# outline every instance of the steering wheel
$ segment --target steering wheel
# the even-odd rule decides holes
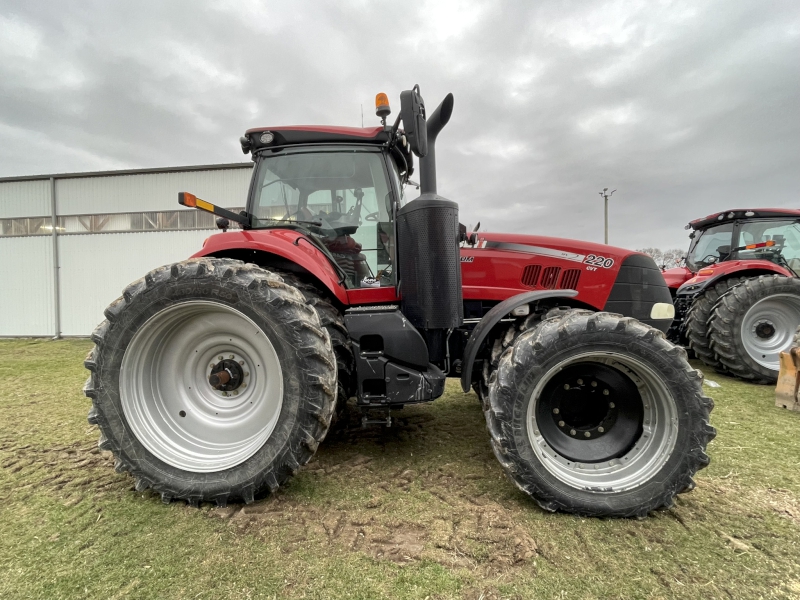
[[[377,222],[379,219],[379,211],[376,211],[365,216],[363,220]]]

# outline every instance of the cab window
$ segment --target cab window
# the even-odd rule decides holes
[[[394,265],[394,232],[389,184],[382,155],[377,152],[329,151],[296,151],[264,157],[259,160],[251,211],[254,215],[253,228],[290,227],[301,229],[318,239],[327,248],[346,275],[346,285],[351,288],[395,286]]]
[[[691,271],[695,272],[704,267],[727,258],[731,250],[731,244],[733,229],[733,223],[729,222],[696,232],[687,255],[686,264]]]
[[[740,226],[738,246],[743,246],[768,242],[772,242],[772,245],[748,250],[737,251],[735,258],[743,260],[761,259],[783,264],[795,271],[800,271],[800,225],[795,221],[756,221],[744,223]]]

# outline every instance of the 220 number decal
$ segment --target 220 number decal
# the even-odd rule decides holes
[[[595,267],[610,268],[614,265],[614,259],[592,254],[590,254],[584,259],[584,264],[590,265]]]

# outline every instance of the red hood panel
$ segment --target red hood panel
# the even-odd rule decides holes
[[[663,271],[662,273],[667,284],[670,289],[676,289],[689,279],[694,275],[687,267],[677,267]]]
[[[501,300],[522,292],[534,289],[576,289],[580,292],[576,299],[596,309],[603,309],[623,261],[636,252],[607,245],[561,238],[515,234],[481,233],[475,247],[465,246],[461,250],[463,292],[465,300]]]

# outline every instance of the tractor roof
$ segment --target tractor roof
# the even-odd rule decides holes
[[[382,126],[365,128],[326,126],[300,126],[259,127],[247,130],[245,135],[250,141],[252,150],[257,150],[264,147],[274,147],[298,144],[324,144],[329,143],[340,144],[344,143],[361,144],[383,144],[389,141],[389,134]],[[262,134],[272,134],[272,139],[266,143],[261,141]]]
[[[702,218],[691,221],[687,227],[696,230],[705,228],[716,223],[744,219],[750,220],[757,219],[769,219],[791,217],[797,218],[800,217],[800,209],[770,208],[757,208],[755,209],[732,209],[712,214]]]
[[[352,144],[381,146],[389,143],[393,134],[392,130],[381,126],[365,128],[299,125],[297,126],[262,127],[249,129],[240,140],[243,153],[252,153],[254,160],[257,152],[269,148],[281,148],[294,145],[331,145]],[[401,143],[394,143],[390,145],[392,155],[401,173],[406,173],[406,178],[414,172],[413,156],[409,144]]]

